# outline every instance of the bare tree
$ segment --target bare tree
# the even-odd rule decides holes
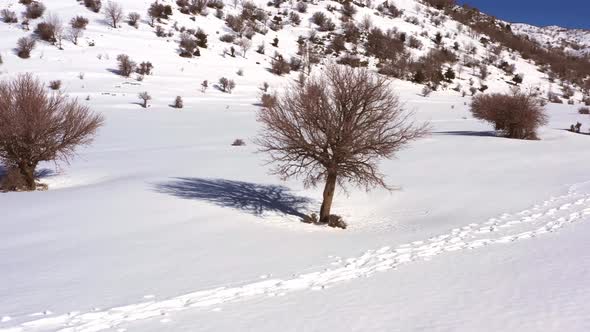
[[[138,94],[138,98],[143,101],[142,107],[145,108],[147,108],[147,105],[148,101],[152,99],[152,98],[147,91],[146,92],[142,92]]]
[[[49,13],[45,21],[38,24],[36,32],[41,39],[51,42],[59,48],[62,49],[62,43],[64,36],[64,28],[63,23],[60,17],[53,13]]]
[[[117,28],[117,24],[124,19],[124,12],[120,4],[117,3],[110,0],[105,8],[105,17],[107,21],[113,28]]]
[[[367,70],[333,65],[328,67],[322,76],[310,77],[303,86],[293,85],[268,107],[258,112],[258,120],[263,124],[263,132],[257,141],[263,151],[270,154],[272,162],[277,165],[273,171],[284,179],[291,177],[302,177],[306,186],[314,186],[321,181],[325,181],[322,203],[320,213],[320,222],[325,223],[329,221],[333,197],[337,183],[342,185],[346,182],[362,186],[368,189],[375,186],[387,187],[384,181],[384,176],[378,171],[377,162],[380,158],[390,158],[411,141],[426,135],[428,131],[427,125],[416,126],[410,119],[411,113],[405,111],[385,78],[376,75]]]
[[[73,44],[77,45],[78,43],[79,37],[80,39],[83,35],[83,29],[75,27],[70,27],[68,30],[68,38]]]
[[[251,48],[251,44],[252,45],[250,40],[246,38],[243,38],[238,41],[237,45],[241,48],[242,52],[242,55],[245,59],[247,51]]]
[[[4,188],[4,190],[36,190],[35,170],[39,162],[61,160],[67,162],[74,154],[76,147],[91,143],[96,131],[103,123],[102,116],[94,114],[87,107],[82,105],[59,92],[48,94],[44,86],[30,74],[24,74],[11,81],[0,82],[0,160],[13,176],[17,176],[19,185],[12,188]]]

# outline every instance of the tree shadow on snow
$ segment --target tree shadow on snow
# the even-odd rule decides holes
[[[468,136],[489,137],[497,137],[496,133],[493,131],[442,131],[440,132],[433,132],[433,134],[440,135],[447,135],[464,136]]]
[[[174,178],[174,181],[164,183],[156,184],[155,187],[156,192],[172,195],[180,198],[200,200],[223,207],[227,207],[237,209],[257,216],[261,216],[266,212],[275,212],[288,215],[296,216],[301,218],[305,216],[300,210],[305,208],[312,200],[305,197],[296,196],[290,193],[288,188],[282,186],[272,185],[266,185],[244,182],[221,179],[183,178]]]

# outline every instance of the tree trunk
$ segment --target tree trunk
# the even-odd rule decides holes
[[[19,169],[24,181],[25,186],[25,190],[32,191],[36,190],[35,174],[36,164],[35,166],[23,165],[19,165]]]
[[[323,200],[320,211],[320,217],[319,219],[321,223],[327,223],[331,208],[335,190],[336,185],[337,173],[335,172],[328,172],[328,174],[325,186],[323,193]]]

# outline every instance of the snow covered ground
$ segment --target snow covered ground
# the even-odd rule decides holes
[[[65,52],[42,43],[30,60],[19,60],[10,49],[22,32],[2,23],[2,79],[30,70],[43,80],[62,79],[65,91],[106,116],[106,123],[93,145],[81,150],[70,166],[58,167],[50,163],[42,165],[43,180],[51,189],[45,192],[0,194],[0,331],[423,331],[590,331],[590,244],[590,183],[588,146],[590,137],[565,131],[572,123],[581,122],[586,133],[590,123],[588,116],[577,114],[577,106],[549,104],[550,123],[540,131],[540,141],[523,141],[494,137],[491,126],[471,118],[467,105],[470,100],[453,91],[436,92],[429,98],[420,97],[421,86],[396,80],[393,84],[408,109],[414,110],[417,121],[430,121],[433,135],[414,143],[395,158],[380,165],[394,191],[338,190],[334,208],[351,226],[345,231],[299,223],[299,214],[319,210],[320,189],[305,189],[295,180],[283,182],[268,173],[270,169],[252,141],[260,128],[254,119],[262,81],[268,81],[274,90],[289,81],[266,72],[267,58],[253,52],[245,59],[220,57],[221,47],[216,43],[198,59],[181,59],[174,54],[174,46],[144,29],[122,28],[127,34],[116,33],[90,22],[88,35],[98,43],[94,48],[67,46]],[[139,82],[112,74],[117,53],[128,52],[136,61],[152,60],[157,73]],[[199,84],[205,79],[214,82],[223,75],[236,80],[237,87],[231,95],[212,88],[202,94]],[[518,65],[531,85],[545,87],[549,84],[525,62]],[[136,104],[139,91],[149,91],[154,97],[147,111]],[[177,95],[184,96],[185,108],[179,111],[169,106]],[[77,13],[70,4],[53,8],[67,15]],[[128,3],[129,9],[144,9],[148,2]],[[244,147],[230,146],[237,137],[247,141]],[[413,1],[405,0],[401,4],[410,8]]]
[[[126,328],[130,330],[226,330],[230,329],[275,330],[413,330],[498,330],[586,331],[589,323],[586,305],[590,296],[586,279],[589,273],[588,246],[583,237],[589,235],[590,192],[584,150],[589,136],[572,134],[563,130],[570,122],[582,119],[571,106],[551,106],[551,124],[542,130],[541,141],[517,141],[489,136],[490,127],[470,118],[460,98],[440,96],[421,98],[409,87],[402,90],[402,97],[421,119],[432,121],[433,134],[382,165],[389,183],[400,187],[394,192],[351,190],[336,197],[336,212],[343,215],[352,226],[346,232],[302,224],[294,214],[318,207],[319,190],[305,190],[296,182],[283,183],[268,174],[263,155],[257,154],[253,145],[230,147],[233,138],[255,136],[254,107],[239,98],[229,98],[222,104],[174,111],[166,108],[120,109],[115,101],[95,108],[107,115],[107,124],[94,145],[82,152],[72,165],[45,178],[51,189],[47,192],[2,194],[0,204],[3,214],[0,250],[0,303],[3,328],[8,331],[50,331],[68,327],[77,332]]]

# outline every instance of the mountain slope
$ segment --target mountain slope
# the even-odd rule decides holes
[[[539,27],[526,24],[516,23],[518,24],[512,24],[512,29],[517,33],[528,37],[549,48],[559,48],[564,50],[568,53],[579,56],[583,56],[590,55],[590,30],[580,29],[569,29],[556,26]]]
[[[77,46],[64,39],[61,51],[46,41],[39,41],[29,60],[21,60],[11,51],[18,38],[29,35],[44,18],[29,20],[30,31],[23,30],[20,23],[0,24],[6,37],[2,39],[5,65],[2,70],[18,71],[27,68],[31,70],[45,66],[47,61],[63,61],[70,75],[75,76],[90,66],[102,67],[105,74],[109,71],[116,75],[116,55],[122,53],[129,54],[134,61],[152,61],[155,67],[155,76],[145,79],[156,80],[181,70],[188,78],[201,80],[195,83],[196,89],[204,78],[210,83],[216,82],[221,76],[235,77],[240,68],[246,75],[256,75],[260,83],[285,81],[269,72],[279,58],[284,59],[286,68],[299,69],[307,63],[326,63],[335,61],[365,65],[397,78],[427,84],[435,89],[454,90],[463,95],[476,93],[480,90],[505,91],[513,87],[517,75],[525,88],[535,86],[543,97],[550,91],[558,91],[570,83],[557,81],[555,86],[547,81],[547,71],[540,72],[536,64],[497,42],[452,19],[442,11],[413,0],[393,0],[389,5],[356,3],[346,8],[337,2],[327,1],[297,5],[277,0],[269,6],[263,1],[245,3],[247,7],[228,2],[220,9],[205,7],[199,15],[182,14],[178,5],[171,1],[159,3],[170,5],[172,15],[167,19],[158,19],[154,26],[150,26],[150,19],[142,18],[137,29],[123,23],[116,29],[110,28],[102,13],[94,13],[75,1],[48,1],[45,17],[53,15],[61,18],[66,32],[69,20],[77,15],[87,16],[91,21]],[[206,47],[199,47],[200,55],[192,58],[181,58],[178,43],[183,33],[188,31],[191,39],[200,30],[207,35]],[[120,1],[126,13],[136,12],[145,18],[150,2]],[[26,8],[15,0],[0,0],[0,7],[19,13]],[[52,79],[71,80],[60,69]],[[316,15],[321,15],[326,27],[319,27]],[[579,94],[573,97],[579,101],[583,96]],[[299,76],[292,71],[290,78]],[[231,15],[233,24],[228,24]],[[219,0],[217,7],[223,6]],[[381,34],[375,33],[377,27]]]

